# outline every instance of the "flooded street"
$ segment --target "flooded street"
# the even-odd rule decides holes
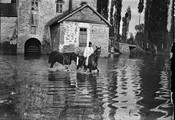
[[[0,56],[0,120],[173,120],[173,105],[171,104],[170,77],[170,65],[168,57],[156,56],[140,56],[130,57],[126,55],[121,55],[111,56],[108,58],[99,58],[99,68],[100,72],[99,74],[95,73],[92,74],[76,71],[74,65],[70,66],[71,71],[60,70],[54,71],[49,70],[48,57],[44,56],[38,59],[34,59],[24,60],[24,56]]]

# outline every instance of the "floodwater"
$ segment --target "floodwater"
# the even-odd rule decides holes
[[[131,57],[126,55],[112,55],[108,58],[100,58],[99,63],[100,74],[94,73],[91,74],[75,70],[74,61],[67,72],[59,63],[54,69],[50,70],[47,62],[48,56],[42,56],[38,59],[32,59],[24,60],[24,56],[18,56],[0,56],[0,120],[173,120],[173,105],[171,101],[170,80],[171,75],[170,66],[170,61],[168,57],[155,56],[135,56]]]

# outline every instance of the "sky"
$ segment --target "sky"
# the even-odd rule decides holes
[[[140,0],[123,0],[122,5],[122,11],[121,15],[123,18],[125,14],[128,7],[129,5],[131,9],[132,14],[131,12],[131,17],[132,15],[131,20],[129,26],[129,33],[132,33],[133,33],[134,37],[136,33],[135,28],[135,26],[139,24],[139,19],[138,8],[137,9],[139,1]],[[168,15],[169,15],[168,19],[168,23],[167,28],[169,31],[170,27],[171,23],[170,25],[171,17],[171,9],[169,9]],[[145,13],[144,9],[142,13],[141,16],[141,21],[140,23],[144,23],[144,11]],[[123,24],[121,20],[120,34],[123,32],[121,32],[122,30],[122,24]],[[171,2],[170,7],[172,3],[172,0],[170,0]],[[146,0],[144,0],[144,4],[145,4]],[[145,8],[146,5],[144,5],[144,8]],[[131,34],[127,34],[129,35]]]

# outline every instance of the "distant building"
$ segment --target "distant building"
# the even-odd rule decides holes
[[[104,18],[96,11],[97,6],[96,0],[1,0],[1,15],[1,39],[1,43],[8,41],[11,44],[16,44],[17,48],[17,53],[20,54],[20,53],[25,54],[32,52],[36,52],[39,54],[46,54],[53,50],[57,50],[61,52],[68,52],[73,50],[78,47],[82,48],[87,46],[88,41],[90,41],[95,45],[102,47],[102,56],[108,56],[108,51],[109,29],[110,23]],[[9,3],[3,3],[8,2]]]

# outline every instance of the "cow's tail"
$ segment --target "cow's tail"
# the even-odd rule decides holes
[[[53,59],[53,56],[49,55],[48,63],[52,63]]]

